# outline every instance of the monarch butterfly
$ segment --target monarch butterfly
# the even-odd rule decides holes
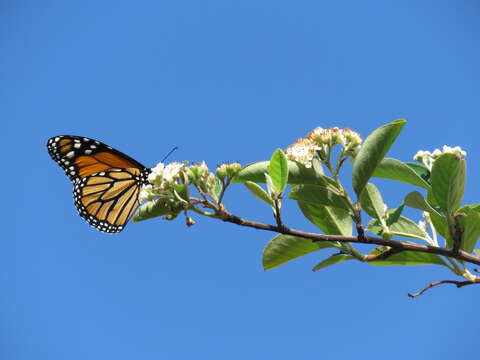
[[[148,183],[147,178],[151,170],[137,161],[105,144],[90,138],[68,135],[51,137],[47,142],[47,148],[52,159],[58,163],[72,182],[74,186],[73,191],[74,202],[80,216],[84,218],[90,225],[103,232],[110,233],[121,232],[139,204],[139,194],[141,186]]]

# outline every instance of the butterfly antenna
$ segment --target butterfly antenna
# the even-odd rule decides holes
[[[163,158],[161,162],[163,163],[174,151],[178,150],[178,147],[176,146],[170,150],[167,155]]]

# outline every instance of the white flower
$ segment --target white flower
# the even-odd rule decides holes
[[[435,149],[432,154],[431,154],[433,158],[436,158],[440,156],[441,154],[442,156],[442,151],[438,149]],[[445,149],[445,145],[443,148]]]
[[[147,185],[142,186],[139,196],[139,201],[141,202],[145,200],[150,200],[152,196],[153,188],[153,186],[149,184]]]
[[[318,148],[311,140],[302,138],[297,140],[293,145],[289,146],[286,150],[286,157],[291,160],[296,161],[303,164],[308,168],[312,166],[312,163],[311,163],[316,151]]]
[[[163,181],[169,183],[174,182],[178,177],[180,171],[184,166],[184,164],[179,162],[174,162],[169,164],[168,164],[163,171]]]
[[[436,158],[443,154],[450,153],[448,154],[453,154],[463,159],[466,157],[467,153],[460,148],[459,146],[451,147],[445,144],[442,148],[442,152],[438,149],[435,150],[433,154],[432,154],[434,158]]]
[[[160,162],[153,168],[152,168],[151,172],[148,177],[148,181],[153,184],[162,180],[160,179],[162,178],[165,166],[162,162]]]
[[[429,151],[426,151],[420,150],[414,155],[413,160],[415,161],[422,162],[425,157],[430,157],[431,155]]]
[[[424,164],[427,168],[431,170],[435,161],[439,157],[444,154],[453,154],[462,159],[466,157],[467,153],[460,148],[459,146],[453,147],[447,145],[443,145],[442,150],[436,149],[431,153],[427,151],[420,150],[415,154],[413,159]]]

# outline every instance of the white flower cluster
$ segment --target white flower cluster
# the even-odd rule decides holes
[[[467,153],[460,148],[459,146],[453,147],[448,146],[444,144],[442,150],[436,148],[433,152],[425,151],[421,150],[416,153],[413,158],[416,161],[423,163],[430,171],[432,167],[435,160],[440,156],[447,153],[453,154],[462,159],[466,157]]]
[[[336,127],[328,129],[318,127],[307,134],[305,138],[298,139],[295,143],[286,149],[286,155],[288,159],[302,163],[307,167],[312,167],[311,163],[315,155],[319,156],[321,160],[325,160],[333,146],[337,144],[342,146],[344,155],[353,156],[357,153],[361,145],[362,140],[359,134],[350,129],[343,129]]]
[[[158,163],[152,170],[148,177],[149,184],[143,186],[140,192],[139,199],[140,201],[147,200],[152,200],[153,198],[168,194],[171,190],[172,184],[177,184],[184,180],[181,170],[185,167],[185,163],[174,162],[165,166],[163,163]]]
[[[302,138],[299,139],[293,144],[288,147],[285,152],[287,158],[294,161],[304,164],[309,169],[312,165],[312,161],[319,147],[314,144],[310,139]]]
[[[140,192],[139,201],[158,199],[177,199],[180,203],[185,200],[178,199],[178,194],[176,194],[179,185],[193,185],[199,192],[210,196],[215,199],[219,192],[219,187],[221,190],[221,179],[228,177],[232,177],[241,169],[241,165],[237,163],[227,164],[220,165],[217,169],[217,175],[209,171],[205,162],[189,165],[185,162],[174,162],[167,165],[160,163],[153,167],[148,177],[149,184],[143,186]]]

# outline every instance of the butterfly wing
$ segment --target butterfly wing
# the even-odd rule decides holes
[[[73,183],[74,187],[73,193],[75,205],[80,215],[91,225],[103,232],[112,233],[121,232],[139,204],[138,196],[141,186],[147,183],[147,177],[150,170],[132,158],[96,140],[77,136],[63,135],[54,137],[48,140],[47,145],[48,151],[53,160],[59,164]]]

